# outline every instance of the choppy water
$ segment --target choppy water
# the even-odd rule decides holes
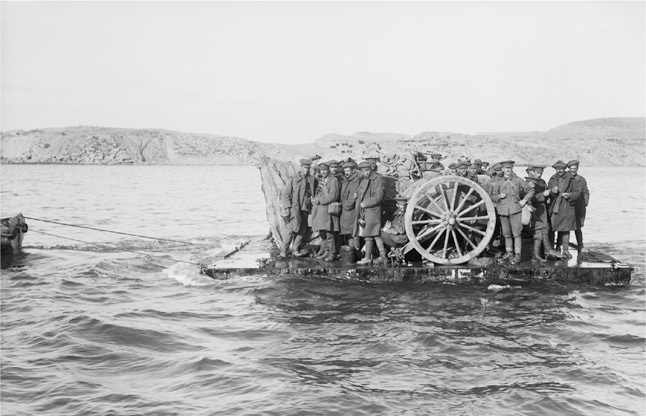
[[[2,166],[2,212],[22,211],[26,216],[171,239],[188,240],[195,244],[159,242],[32,221],[25,242],[27,255],[13,269],[1,271],[1,414],[66,414],[90,415],[193,414],[432,414],[481,415],[549,414],[590,415],[645,414],[646,353],[644,168],[582,168],[592,193],[585,230],[588,244],[636,267],[630,288],[561,287],[518,288],[496,293],[483,288],[442,285],[373,285],[333,282],[320,279],[249,277],[218,281],[203,277],[190,262],[215,257],[246,236],[262,236],[268,231],[257,169],[249,167],[169,166]],[[64,240],[37,231],[92,243]]]

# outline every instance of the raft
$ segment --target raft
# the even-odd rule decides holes
[[[395,283],[402,282],[479,285],[501,284],[506,285],[585,284],[599,286],[621,286],[629,284],[634,268],[602,253],[587,251],[579,257],[577,250],[571,250],[573,259],[551,259],[544,263],[532,262],[529,258],[529,247],[524,247],[520,265],[511,265],[493,257],[477,257],[481,253],[480,244],[472,244],[473,250],[465,253],[459,250],[460,257],[447,255],[447,246],[445,242],[443,252],[432,247],[436,239],[428,246],[428,232],[411,228],[409,236],[426,243],[426,247],[413,247],[423,255],[416,260],[374,265],[358,265],[343,259],[328,262],[310,257],[279,259],[278,254],[284,232],[284,224],[280,216],[280,194],[290,176],[296,172],[296,165],[266,157],[260,159],[260,172],[262,180],[262,190],[265,195],[267,215],[271,230],[269,239],[251,244],[229,257],[211,265],[202,266],[202,273],[215,279],[226,279],[239,276],[257,275],[276,276],[298,276],[370,283]],[[416,200],[414,207],[409,206],[411,223],[423,223],[416,210],[420,208],[423,215],[444,204],[447,209],[457,207],[460,200],[460,187],[468,185],[463,192],[468,197],[476,194],[472,189],[482,194],[480,187],[460,180],[448,184],[446,179],[433,175],[417,185],[398,178],[386,178],[386,198],[398,193],[412,195]],[[487,195],[483,195],[474,205],[480,205],[481,213],[466,227],[487,237],[491,234],[491,221],[485,216],[491,212]],[[432,223],[434,230],[440,227],[438,220],[428,221]],[[314,237],[309,246],[314,250],[318,242]],[[457,230],[467,239],[464,230]],[[462,243],[453,237],[456,246]],[[482,225],[479,229],[476,224],[479,220]],[[440,191],[433,192],[432,185]],[[530,239],[524,243],[532,244]],[[432,200],[437,195],[438,199]]]

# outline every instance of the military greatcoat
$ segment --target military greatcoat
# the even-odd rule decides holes
[[[576,200],[575,211],[577,226],[578,229],[584,226],[585,219],[587,207],[589,200],[589,191],[587,185],[587,181],[582,176],[578,175],[573,177],[572,176],[573,187],[581,193],[581,197]]]
[[[535,194],[530,201],[531,205],[535,208],[531,218],[531,227],[535,232],[539,231],[548,230],[549,227],[546,202],[547,197],[545,197],[544,192],[547,188],[547,184],[543,179],[531,178],[525,178],[528,183],[534,187]]]
[[[300,172],[289,178],[285,188],[281,194],[281,205],[283,209],[289,210],[290,216],[290,220],[286,227],[288,231],[297,233],[301,227],[301,211],[309,213],[312,207],[311,202],[311,198],[318,185],[317,179],[311,175],[305,176]]]
[[[551,177],[548,182],[548,188],[552,189],[557,185],[559,189],[557,194],[550,195],[548,211],[550,218],[552,227],[552,231],[572,231],[577,229],[576,215],[575,208],[577,202],[581,196],[581,191],[575,188],[573,178],[567,172],[560,178],[557,173]],[[563,193],[569,193],[569,199],[562,197]]]
[[[383,180],[382,176],[372,171],[367,178],[364,177],[361,181],[357,192],[358,196],[355,205],[355,217],[353,235],[360,236],[358,221],[363,215],[366,225],[361,235],[364,237],[380,236],[381,220],[381,203],[383,196]],[[362,209],[360,205],[363,201],[365,207]]]
[[[313,200],[312,223],[312,231],[318,231],[322,230],[329,231],[339,231],[339,224],[338,217],[336,218],[328,212],[329,206],[332,202],[339,202],[339,187],[338,180],[334,175],[330,175],[326,178],[321,178],[319,184],[317,191]]]
[[[350,176],[345,178],[341,185],[340,201],[342,206],[342,210],[340,220],[340,234],[352,234],[354,229],[354,224],[356,220],[355,207],[357,196],[357,191],[361,180],[358,172],[353,172]]]

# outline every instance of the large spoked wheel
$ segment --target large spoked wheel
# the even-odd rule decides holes
[[[411,194],[405,216],[405,227],[410,244],[425,258],[439,264],[459,264],[467,262],[477,256],[487,247],[494,233],[496,218],[494,205],[486,191],[477,183],[460,176],[439,176],[422,184]]]

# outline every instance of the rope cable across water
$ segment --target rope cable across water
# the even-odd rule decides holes
[[[151,239],[159,241],[164,241],[177,243],[188,244],[202,244],[183,240],[179,240],[160,238],[130,233],[108,230],[79,225],[71,224],[64,223],[55,221],[36,218],[30,217],[25,216],[24,218],[32,220],[50,223],[60,225],[72,227],[88,229],[96,231],[105,232],[136,237],[143,238]]]

